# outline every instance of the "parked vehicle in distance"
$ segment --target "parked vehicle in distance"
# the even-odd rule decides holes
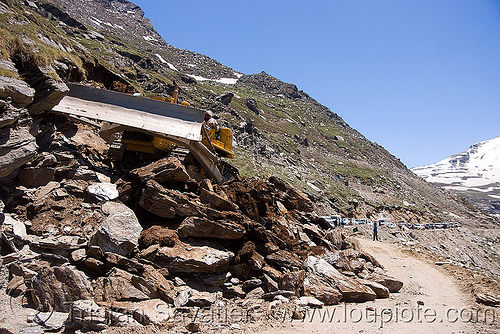
[[[321,218],[325,219],[326,222],[333,228],[337,227],[341,225],[342,219],[340,215],[332,215],[328,216],[321,216]]]
[[[382,217],[384,218],[381,218],[377,219],[377,222],[379,226],[383,225],[390,224],[391,222],[390,218]]]

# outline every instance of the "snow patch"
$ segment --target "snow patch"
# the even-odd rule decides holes
[[[143,39],[147,41],[157,41],[157,39],[153,38],[155,37],[149,36],[143,36]]]
[[[121,29],[125,31],[125,28],[122,26],[114,24],[108,23],[110,22],[105,22],[94,17],[90,17],[89,20],[95,25],[101,27],[104,25],[108,26],[115,29]]]
[[[321,192],[321,189],[320,189],[316,186],[310,182],[307,182],[307,185],[317,192]]]
[[[90,23],[94,23],[92,24],[102,27],[101,22],[103,21],[101,21],[96,18],[91,17],[91,18],[88,19],[92,22]]]
[[[187,75],[198,81],[212,81],[217,82],[223,84],[225,84],[234,85],[237,81],[239,79],[235,78],[227,78],[215,79],[211,79],[200,76],[189,74]]]
[[[172,64],[166,61],[161,55],[157,54],[155,54],[163,64],[165,64],[171,69],[175,71],[178,71],[178,69]]]

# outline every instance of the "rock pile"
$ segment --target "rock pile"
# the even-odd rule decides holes
[[[171,326],[178,315],[191,314],[195,309],[234,306],[247,309],[265,309],[282,303],[295,306],[294,318],[300,317],[304,308],[335,304],[341,302],[361,302],[387,297],[401,288],[402,283],[385,275],[377,260],[361,250],[358,245],[315,214],[309,197],[278,177],[265,179],[238,177],[222,185],[216,185],[201,176],[195,166],[185,165],[175,156],[147,162],[137,159],[119,165],[106,159],[107,146],[96,134],[96,129],[86,123],[48,114],[37,115],[34,122],[23,107],[3,102],[0,126],[10,135],[3,143],[14,143],[1,154],[0,164],[7,177],[3,179],[1,209],[2,266],[8,269],[7,293],[13,298],[25,298],[40,312],[34,320],[52,331],[65,327],[101,330],[112,326],[153,324]],[[199,329],[199,324],[189,322],[188,328]],[[18,148],[24,150],[20,158],[14,154]]]

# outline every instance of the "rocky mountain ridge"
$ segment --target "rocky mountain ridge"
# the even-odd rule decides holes
[[[493,233],[491,220],[448,192],[435,188],[416,176],[381,146],[369,141],[337,115],[304,92],[265,73],[244,75],[207,57],[170,46],[159,37],[138,7],[125,0],[28,1],[3,0],[0,5],[0,104],[0,227],[1,241],[0,298],[1,330],[16,333],[36,327],[37,331],[103,330],[116,326],[134,326],[147,332],[155,326],[176,332],[208,330],[232,332],[234,323],[190,322],[200,309],[214,311],[225,309],[251,310],[253,315],[284,310],[295,319],[303,319],[307,309],[343,302],[358,302],[389,297],[404,286],[397,278],[387,276],[375,257],[365,252],[350,235],[352,231],[334,228],[320,215],[335,213],[352,217],[390,216],[394,221],[422,222],[448,220],[461,221],[461,230],[440,246],[441,230],[435,240],[398,227],[383,232],[409,246],[425,242],[425,250],[446,249],[446,258],[467,270],[480,272],[489,279],[498,275],[498,234]],[[132,155],[118,163],[107,156],[109,146],[97,135],[100,125],[93,120],[59,115],[49,111],[68,92],[67,81],[79,82],[101,88],[149,96],[171,94],[174,79],[180,85],[180,98],[197,107],[213,111],[218,121],[233,128],[236,157],[233,161],[243,175],[223,185],[215,185],[201,175],[199,167],[171,156],[153,161]],[[482,238],[470,230],[479,226],[489,233]],[[34,316],[29,313],[36,308],[40,312]]]
[[[441,161],[431,165],[413,168],[412,171],[426,180],[426,181],[449,190],[464,194],[484,210],[496,214],[500,214],[500,136],[492,139],[480,142],[473,145],[466,151],[451,156]]]
[[[173,89],[172,80],[178,82],[180,99],[189,101],[195,107],[212,110],[219,122],[234,129],[236,153],[235,164],[244,175],[280,176],[311,196],[322,214],[338,213],[350,217],[366,217],[391,216],[393,220],[420,221],[455,220],[455,216],[464,217],[476,217],[477,213],[462,205],[459,199],[430,186],[418,178],[397,159],[382,147],[370,141],[343,121],[341,117],[316,101],[294,85],[285,83],[265,73],[244,75],[205,56],[170,46],[156,32],[140,8],[127,1],[66,1],[60,0],[19,2],[11,0],[3,5],[2,26],[6,36],[2,49],[4,59],[13,59],[14,73],[6,67],[2,70],[9,77],[23,76],[30,69],[18,59],[26,58],[15,53],[32,53],[39,63],[44,64],[48,77],[79,82],[88,82],[103,88],[153,95],[168,95]]]

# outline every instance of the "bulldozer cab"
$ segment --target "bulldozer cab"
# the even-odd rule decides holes
[[[233,131],[228,128],[223,127],[218,131],[211,129],[206,131],[206,137],[204,134],[202,142],[205,146],[209,147],[212,146],[217,154],[221,157],[234,158],[234,154],[232,151],[232,147]]]

